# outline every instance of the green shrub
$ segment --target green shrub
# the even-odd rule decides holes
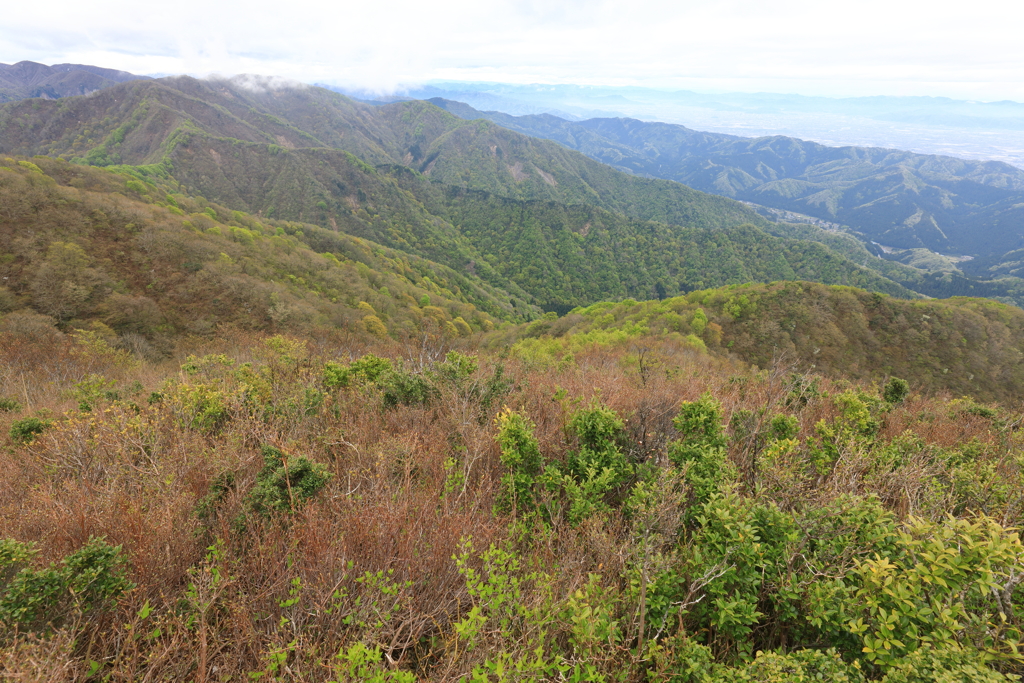
[[[368,354],[348,365],[344,365],[330,361],[324,363],[323,379],[325,386],[332,388],[347,387],[354,384],[371,383],[375,382],[384,374],[394,369],[391,360]]]
[[[653,645],[652,650],[653,665],[650,680],[664,680],[673,683],[711,683],[713,671],[717,668],[710,648],[698,642],[683,632],[678,632]]]
[[[885,667],[895,666],[907,655],[921,649],[972,647],[989,659],[1021,660],[1016,645],[1024,634],[1014,618],[1013,589],[1019,580],[1020,567],[1024,560],[1024,546],[1015,532],[1008,531],[991,518],[980,517],[975,521],[949,518],[939,523],[912,519],[899,535],[896,549],[887,556],[877,555],[858,564],[854,573],[860,584],[856,604],[856,618],[850,621],[849,629],[863,640],[863,654],[872,663]]]
[[[0,592],[5,591],[7,586],[16,574],[26,565],[36,552],[35,548],[29,544],[19,542],[12,539],[0,539]]]
[[[682,403],[674,425],[683,438],[670,444],[668,451],[669,460],[677,467],[686,469],[686,481],[691,488],[692,506],[696,508],[704,504],[721,489],[722,485],[736,477],[735,468],[728,459],[726,449],[727,441],[723,430],[721,406],[708,394],[704,394],[698,401]]]
[[[602,406],[595,406],[577,412],[568,423],[569,430],[575,434],[579,443],[579,450],[569,454],[565,473],[560,474],[551,469],[548,474],[551,481],[559,483],[567,495],[569,504],[568,517],[571,524],[577,524],[593,514],[608,508],[605,497],[633,472],[619,444],[624,438],[624,423],[614,411]]]
[[[382,404],[385,409],[393,408],[399,405],[407,405],[426,404],[432,399],[436,391],[423,376],[395,369],[381,376],[377,383],[382,392]]]
[[[975,651],[952,647],[936,649],[919,650],[903,658],[890,669],[882,679],[882,683],[1006,683],[1017,678],[1011,678],[993,670],[986,665],[983,658]]]
[[[883,391],[883,398],[887,403],[895,405],[903,402],[909,394],[909,383],[905,380],[893,377],[888,380]]]
[[[0,601],[0,622],[38,631],[50,625],[57,625],[75,612],[88,613],[108,607],[133,586],[126,576],[127,560],[122,554],[120,546],[111,546],[101,538],[92,538],[87,544],[67,557],[59,564],[52,564],[46,569],[23,568],[5,585]],[[18,552],[0,552],[5,561]],[[20,562],[25,560],[25,547],[13,549],[21,553]]]
[[[396,669],[389,669],[383,662],[383,656],[379,646],[369,647],[358,641],[347,648],[343,648],[336,657],[337,662],[334,668],[335,682],[340,683],[415,683],[416,677],[413,673]]]
[[[530,512],[536,507],[535,490],[536,481],[543,468],[543,460],[539,447],[539,443],[534,435],[532,422],[526,416],[506,408],[495,420],[499,429],[498,440],[501,451],[500,461],[509,469],[501,478],[501,491],[498,498],[497,508],[501,512]]]
[[[191,429],[208,434],[215,432],[231,417],[225,393],[204,384],[182,384],[175,388],[169,397],[179,424],[182,428]]]
[[[257,514],[268,516],[276,511],[293,511],[317,495],[326,485],[332,476],[322,464],[312,462],[304,457],[287,456],[280,450],[272,446],[264,445],[262,451],[264,466],[258,474],[256,484],[246,497],[247,508]]]
[[[22,405],[16,400],[9,398],[0,398],[0,412],[18,412],[22,409]]]
[[[720,668],[712,679],[717,683],[816,683],[822,681],[833,683],[862,683],[865,679],[860,669],[843,661],[836,651],[799,650],[786,654],[771,652],[759,652],[753,661],[735,668]]]
[[[782,414],[778,414],[773,417],[770,423],[771,437],[773,440],[780,441],[788,439],[794,439],[797,435],[799,431],[799,422],[796,417]]]
[[[52,426],[53,421],[36,417],[29,417],[14,421],[10,427],[9,434],[10,438],[16,442],[26,444],[30,443],[40,434]]]

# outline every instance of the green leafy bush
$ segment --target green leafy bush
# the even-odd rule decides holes
[[[882,679],[882,683],[1007,683],[1018,678],[1007,676],[994,670],[987,666],[982,656],[972,650],[955,647],[949,647],[916,651],[904,657],[893,666]]]
[[[596,406],[576,412],[569,423],[568,428],[578,439],[580,449],[569,454],[564,473],[556,473],[553,469],[547,474],[550,481],[559,483],[568,497],[568,518],[571,524],[577,524],[595,513],[609,509],[605,498],[633,472],[631,466],[619,445],[624,436],[624,423],[614,411],[602,406]]]
[[[863,640],[863,652],[868,660],[883,667],[895,666],[905,656],[920,649],[957,648],[969,643],[985,659],[1024,660],[1016,645],[1024,635],[1016,619],[1013,595],[1024,559],[1024,548],[1017,534],[1006,531],[994,519],[982,517],[976,521],[950,518],[939,523],[913,519],[899,536],[897,548],[890,556],[877,556],[859,563],[855,571],[862,585],[857,594],[858,616],[850,621],[850,630]]]
[[[890,404],[898,404],[903,402],[909,394],[910,389],[908,381],[895,377],[891,377],[885,385],[883,392],[883,399]]]
[[[538,442],[533,432],[534,426],[528,417],[507,408],[495,418],[499,430],[497,439],[501,450],[501,461],[509,470],[501,477],[501,488],[497,505],[498,510],[504,512],[530,512],[536,507],[536,501],[534,488],[543,468],[543,461]]]
[[[799,650],[786,654],[771,652],[758,652],[754,660],[744,665],[734,668],[720,668],[712,679],[717,683],[816,683],[820,681],[828,681],[832,683],[862,683],[865,679],[863,674],[857,666],[846,664],[835,650],[822,651],[814,650]]]
[[[257,514],[267,516],[276,511],[294,511],[318,494],[326,485],[332,476],[322,464],[312,462],[304,457],[286,456],[280,449],[264,444],[262,451],[264,466],[258,474],[256,484],[249,493],[246,501],[248,509]]]
[[[46,569],[22,568],[7,582],[0,597],[0,622],[28,629],[37,630],[59,623],[76,612],[88,613],[108,607],[133,586],[127,575],[127,562],[119,546],[111,546],[101,538],[92,538],[89,542],[58,564],[52,564]],[[0,550],[0,561],[9,566],[14,562],[24,562],[28,557],[29,550],[26,546],[12,547],[8,540]]]
[[[673,423],[683,438],[670,444],[668,451],[669,460],[677,467],[686,469],[686,481],[692,490],[692,506],[696,508],[702,506],[728,481],[736,478],[735,468],[728,459],[726,450],[727,442],[723,428],[721,407],[709,394],[705,394],[697,401],[684,401]]]
[[[329,361],[324,364],[323,377],[324,384],[330,388],[347,387],[354,384],[372,383],[377,381],[382,375],[393,370],[393,365],[391,361],[372,354],[368,354],[346,365]]]
[[[32,442],[37,436],[45,431],[52,426],[53,422],[52,420],[35,417],[29,417],[13,422],[9,431],[9,435],[12,440],[19,443],[27,444]]]

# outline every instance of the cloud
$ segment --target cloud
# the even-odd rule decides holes
[[[212,75],[211,80],[225,80],[237,87],[256,93],[265,93],[287,88],[291,89],[308,87],[308,85],[295,80],[274,76],[268,76],[249,74],[241,74],[226,78]]]
[[[964,10],[962,4],[870,0],[843,4],[786,0],[774,3],[747,0],[657,2],[650,0],[623,2],[572,0],[449,0],[438,3],[340,1],[328,5],[302,0],[286,3],[257,0],[244,4],[194,0],[146,4],[117,0],[85,4],[60,1],[47,3],[19,3],[6,10],[0,33],[0,61],[84,62],[142,73],[256,73],[308,82],[325,82],[382,91],[437,78],[521,82],[579,83],[800,92],[826,95],[917,94],[1024,100],[1024,57],[1015,34],[1024,19],[1024,5]]]

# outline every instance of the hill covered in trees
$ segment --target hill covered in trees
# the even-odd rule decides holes
[[[1001,272],[996,266],[1007,252],[1019,249],[1024,235],[1017,228],[1024,189],[1024,171],[1000,162],[981,162],[871,147],[832,147],[788,137],[746,138],[692,130],[680,125],[615,118],[569,121],[550,115],[512,116],[498,112],[481,112],[459,102],[438,99],[431,101],[468,120],[484,118],[510,129],[556,141],[621,170],[648,177],[672,179],[701,190],[847,225],[867,242],[874,241],[898,249],[922,248],[946,254],[968,254],[979,258],[957,264],[973,276],[990,277]]]
[[[57,102],[23,101],[0,108],[0,140],[7,151],[60,156],[95,165],[117,168],[153,183],[175,182],[179,191],[260,217],[312,223],[441,263],[544,308],[559,311],[609,298],[670,296],[692,289],[747,281],[801,278],[864,287],[898,296],[915,296],[913,289],[818,245],[764,232],[773,225],[739,203],[692,190],[677,183],[629,176],[553,143],[524,136],[486,122],[466,122],[424,102],[406,102],[373,108],[322,89],[249,81],[200,81],[183,77],[121,84],[85,98],[66,98]],[[541,234],[548,236],[525,250],[523,268],[509,268],[508,250]],[[584,266],[547,270],[562,261]]]
[[[88,65],[74,64],[58,64],[50,66],[30,61],[22,61],[12,65],[0,64],[0,102],[4,102],[32,98],[56,99],[64,97],[88,94],[122,82],[144,78],[122,71]]]
[[[172,183],[40,157],[31,160],[0,157],[0,246],[4,254],[0,307],[7,327],[46,335],[83,329],[97,332],[113,344],[155,360],[170,354],[183,339],[208,337],[225,327],[264,332],[312,330],[404,340],[457,337],[493,330],[505,323],[532,321],[534,338],[552,326],[563,334],[582,322],[613,330],[622,320],[633,333],[698,335],[697,345],[762,366],[782,354],[825,372],[866,379],[871,372],[899,375],[928,390],[946,389],[986,399],[1012,400],[1021,395],[1019,308],[977,299],[906,300],[907,292],[811,242],[776,238],[751,226],[726,232],[638,221],[590,207],[518,201],[431,184],[412,172],[381,184],[403,197],[405,183],[426,184],[425,204],[416,204],[443,243],[449,234],[463,240],[472,261],[459,270],[388,245],[388,232],[370,232],[385,244],[346,232],[250,215],[176,191]],[[622,305],[591,320],[576,311],[557,321],[531,301],[564,312],[588,304],[602,311],[613,303],[589,303],[610,295],[622,299],[639,294],[662,302]],[[810,278],[839,283],[863,276],[876,292],[799,283],[749,286],[743,282]],[[665,298],[669,290],[691,292],[682,297]]]
[[[6,327],[55,332],[54,328],[95,330],[125,348],[146,349],[158,358],[186,336],[208,337],[224,325],[253,330],[354,329],[383,336],[414,337],[426,329],[449,329],[462,334],[489,328],[501,320],[528,319],[538,313],[521,298],[439,264],[362,239],[306,224],[257,218],[118,174],[41,157],[31,161],[0,158],[0,248],[4,254],[0,298]]]

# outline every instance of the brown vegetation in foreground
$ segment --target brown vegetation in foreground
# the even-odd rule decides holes
[[[948,514],[1009,529],[1022,516],[1020,416],[1000,408],[913,393],[882,399],[847,382],[791,373],[783,364],[755,373],[669,341],[588,346],[560,364],[449,348],[438,340],[413,347],[337,335],[305,340],[228,331],[188,355],[152,364],[112,348],[94,334],[61,337],[30,330],[0,334],[0,393],[11,412],[0,413],[5,442],[0,458],[0,539],[35,544],[38,554],[4,570],[45,570],[101,538],[124,554],[127,591],[90,606],[80,594],[59,594],[49,612],[4,627],[0,664],[8,676],[28,680],[418,680],[796,680],[763,676],[776,654],[791,670],[829,672],[838,680],[897,675],[902,664],[861,653],[854,617],[871,618],[870,600],[854,585],[832,597],[847,600],[845,617],[820,612],[822,580],[854,582],[872,550],[902,548],[894,539],[905,524],[943,524]],[[1010,586],[999,637],[986,641],[968,626],[950,636],[973,654],[942,659],[957,671],[1021,671],[1009,640],[1020,624],[1020,591]],[[520,491],[538,502],[507,498],[514,454],[495,440],[515,437],[510,415],[524,416],[548,471]],[[571,493],[597,481],[574,464],[598,446],[615,457],[618,480],[588,498]],[[727,430],[687,441],[681,416],[711,396]],[[702,610],[702,605],[731,597],[757,613],[733,623]],[[613,441],[600,447],[579,424],[588,418],[610,426]],[[824,555],[818,546],[837,539],[847,544]],[[981,614],[991,607],[983,594],[970,606]],[[26,419],[45,422],[37,433],[26,434]],[[727,541],[709,536],[732,529],[739,535]],[[911,662],[917,646],[909,640],[901,646]],[[646,486],[652,492],[649,506],[636,494]],[[842,527],[857,518],[861,533]]]

